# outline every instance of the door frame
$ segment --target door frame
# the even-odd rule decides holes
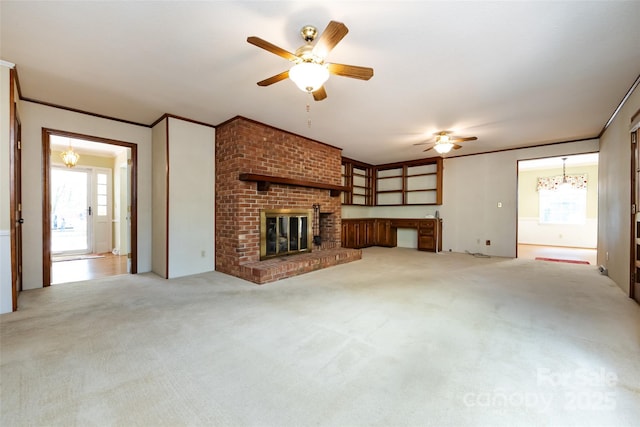
[[[18,310],[18,296],[22,289],[22,270],[23,266],[22,259],[22,193],[21,176],[22,172],[21,137],[21,123],[18,112],[16,103],[15,94],[16,74],[15,69],[10,69],[10,76],[10,184],[10,236],[11,258],[11,279],[12,301],[12,311]]]
[[[630,208],[631,213],[630,230],[630,266],[629,297],[640,304],[640,296],[637,292],[639,288],[638,283],[640,282],[638,261],[640,248],[638,243],[640,239],[638,235],[638,211],[640,200],[640,183],[638,179],[638,172],[640,168],[640,111],[639,109],[631,119],[630,137],[631,157],[630,168],[631,176]]]
[[[50,229],[51,225],[50,204],[50,169],[51,165],[50,156],[50,140],[52,135],[97,142],[125,147],[131,149],[131,170],[130,195],[131,193],[130,242],[131,274],[137,274],[137,190],[137,144],[105,138],[65,131],[46,128],[42,128],[42,166],[43,188],[43,203],[42,207],[43,217],[43,238],[42,242],[43,246],[42,271],[43,271],[43,287],[48,287],[51,283],[51,233]]]

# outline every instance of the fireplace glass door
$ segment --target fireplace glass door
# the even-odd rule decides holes
[[[312,231],[309,225],[309,220],[311,213],[307,210],[262,210],[261,215],[261,259],[309,251],[311,251],[309,244]]]

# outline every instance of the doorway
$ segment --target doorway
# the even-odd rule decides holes
[[[598,153],[571,155],[518,161],[518,210],[517,257],[522,258],[587,263],[593,265],[597,263]]]
[[[59,166],[53,166],[51,170],[51,213],[52,217],[51,238],[51,249],[53,258],[76,254],[80,255],[89,253],[93,250],[90,231],[91,227],[91,218],[92,211],[90,202],[91,188],[91,169],[75,168],[71,169]]]
[[[60,131],[43,129],[44,189],[43,212],[43,286],[67,282],[88,280],[111,275],[137,272],[137,202],[136,192],[137,170],[137,148],[135,144]],[[81,157],[76,164],[70,167],[63,164],[62,153],[70,148]]]

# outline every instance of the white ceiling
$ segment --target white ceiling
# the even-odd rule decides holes
[[[342,155],[375,164],[433,156],[414,144],[427,139],[438,130],[452,130],[462,136],[479,137],[451,155],[459,155],[597,136],[640,73],[640,1],[501,2],[335,1],[263,2],[232,1],[165,2],[46,2],[1,1],[1,59],[16,63],[23,97],[149,125],[165,112],[215,125],[240,115],[345,149]],[[317,103],[287,80],[268,87],[257,87],[256,82],[288,69],[289,61],[247,43],[247,36],[257,36],[292,52],[303,43],[298,30],[307,23],[323,29],[331,19],[344,22],[351,31],[328,56],[328,61],[373,67],[376,75],[368,82],[334,76],[325,85],[329,98]]]

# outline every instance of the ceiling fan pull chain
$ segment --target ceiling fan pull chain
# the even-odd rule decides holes
[[[310,109],[310,105],[311,104],[307,103],[306,108],[308,118],[307,123],[309,128],[311,128],[311,122]]]

